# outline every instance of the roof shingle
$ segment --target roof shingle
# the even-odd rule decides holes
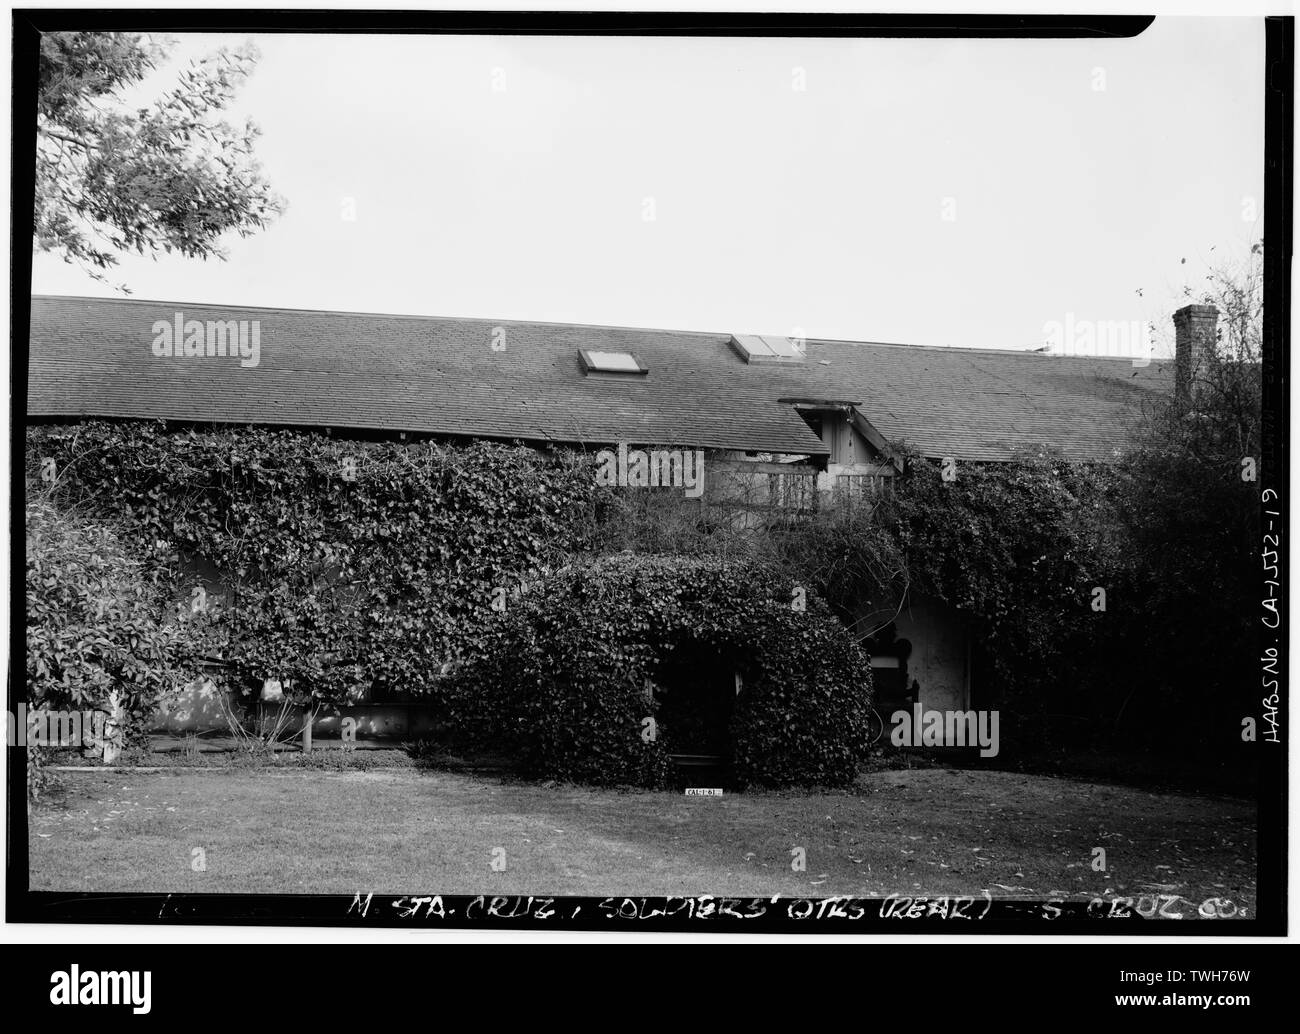
[[[804,363],[748,365],[730,346],[731,334],[310,311],[129,300],[33,296],[29,360],[28,415],[34,418],[92,416],[358,428],[598,444],[618,442],[819,455],[827,449],[783,397],[819,397],[854,402],[887,439],[907,441],[925,455],[977,461],[1008,459],[1019,448],[1050,444],[1074,459],[1106,459],[1125,444],[1142,402],[1172,388],[1171,361],[1135,368],[1128,359],[1068,358],[1026,353],[809,340]],[[259,320],[260,362],[248,368],[232,357],[157,358],[151,350],[156,320],[172,321],[178,312],[193,320]],[[636,378],[585,377],[579,349],[631,352],[650,372]],[[493,350],[496,328],[504,328],[504,349]]]

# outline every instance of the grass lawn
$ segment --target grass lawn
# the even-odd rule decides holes
[[[1230,899],[1245,916],[1254,915],[1255,809],[1247,800],[1162,794],[1043,776],[940,768],[873,772],[848,793],[742,793],[715,799],[542,785],[492,777],[403,769],[346,772],[241,770],[206,772],[179,769],[155,773],[78,773],[65,775],[63,791],[33,812],[30,824],[30,885],[33,890],[120,892],[415,893],[533,895],[911,896],[979,895],[1024,899],[1178,895],[1195,905],[1214,897]],[[791,849],[805,849],[807,871],[791,871]],[[192,848],[203,848],[207,871],[191,870]],[[1092,870],[1095,847],[1106,849],[1106,872]],[[506,849],[504,872],[489,866],[497,847]]]

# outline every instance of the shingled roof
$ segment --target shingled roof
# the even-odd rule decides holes
[[[1172,388],[1172,361],[1134,367],[1128,359],[1070,358],[1032,353],[808,340],[806,361],[750,365],[730,347],[730,334],[221,306],[177,302],[33,296],[27,409],[31,418],[119,417],[366,429],[559,442],[665,444],[702,448],[823,455],[826,448],[784,398],[818,398],[852,402],[888,440],[908,442],[923,454],[977,462],[1008,459],[1019,449],[1046,444],[1074,459],[1106,459],[1124,445],[1143,401]],[[151,349],[155,321],[172,321],[177,313],[198,321],[259,320],[260,362],[251,368],[230,357],[156,358]],[[639,377],[586,376],[581,350],[631,352],[649,372]]]

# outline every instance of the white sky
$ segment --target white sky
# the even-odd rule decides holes
[[[260,123],[259,157],[289,211],[266,232],[229,242],[229,262],[125,257],[112,278],[148,299],[759,333],[1022,349],[1041,343],[1049,320],[1163,321],[1212,258],[1242,256],[1262,227],[1264,30],[1261,19],[1162,18],[1136,40],[986,41],[348,36],[259,36],[262,60],[231,111]],[[51,255],[36,257],[34,292],[112,296],[115,292]],[[250,37],[188,36],[175,51],[187,57]],[[806,90],[793,89],[797,67],[804,70]],[[342,218],[350,197],[356,221]]]

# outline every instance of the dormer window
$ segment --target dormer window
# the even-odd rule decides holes
[[[579,353],[587,375],[604,375],[637,377],[646,375],[649,371],[632,353],[624,352],[589,350],[581,349]]]

